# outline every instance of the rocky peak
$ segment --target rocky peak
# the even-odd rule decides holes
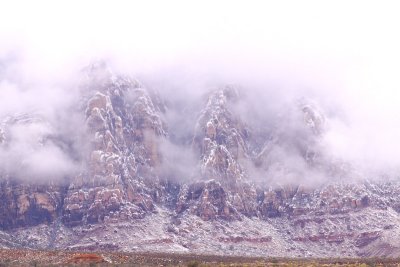
[[[309,128],[312,129],[313,133],[317,135],[321,135],[323,133],[324,129],[325,118],[322,113],[313,106],[308,104],[304,104],[301,108],[302,111],[304,115],[304,121]]]
[[[210,93],[206,106],[202,111],[200,116],[196,123],[195,136],[193,141],[193,145],[195,149],[200,152],[202,163],[202,176],[208,179],[237,180],[241,180],[244,174],[242,169],[238,162],[247,156],[247,146],[245,140],[247,137],[247,129],[245,125],[231,110],[233,102],[238,101],[238,89],[232,86],[228,86]]]
[[[71,185],[66,200],[64,222],[71,225],[80,224],[86,222],[93,223],[103,221],[109,218],[119,219],[126,219],[144,216],[146,212],[153,210],[154,206],[153,196],[159,188],[150,185],[158,180],[153,167],[159,162],[159,155],[158,140],[167,136],[159,115],[159,110],[154,105],[150,95],[144,87],[136,81],[128,77],[112,75],[108,68],[101,64],[93,66],[89,69],[91,81],[89,85],[85,83],[83,87],[90,88],[91,93],[88,98],[85,110],[88,135],[92,143],[88,156],[88,171],[77,176]],[[101,76],[100,81],[97,75]]]
[[[245,171],[240,162],[248,159],[247,152],[247,127],[233,111],[231,106],[237,101],[239,101],[239,92],[237,88],[232,86],[227,86],[210,93],[208,100],[197,121],[195,129],[195,136],[193,140],[193,147],[200,156],[200,176],[204,181],[183,186],[178,199],[177,207],[177,211],[181,212],[186,209],[204,219],[208,220],[218,218],[232,219],[233,218],[241,218],[242,214],[250,216],[256,214],[256,191],[253,185],[247,180]]]

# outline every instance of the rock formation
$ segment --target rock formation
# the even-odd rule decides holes
[[[394,237],[399,237],[400,187],[397,182],[345,181],[339,177],[350,177],[354,175],[347,165],[332,158],[324,152],[320,141],[327,123],[322,111],[309,101],[301,100],[279,118],[276,124],[266,128],[246,122],[235,107],[243,101],[241,91],[235,86],[228,85],[210,92],[198,117],[193,123],[193,137],[188,149],[195,155],[197,162],[190,177],[171,177],[162,172],[168,152],[161,146],[167,142],[172,142],[168,127],[163,118],[168,109],[158,95],[130,77],[114,74],[104,62],[98,62],[84,69],[80,87],[81,97],[75,108],[82,116],[82,129],[79,133],[86,144],[80,151],[83,156],[78,160],[80,168],[57,179],[46,177],[35,177],[14,171],[25,166],[19,161],[20,167],[8,166],[6,159],[1,166],[0,193],[0,244],[7,246],[27,246],[33,248],[50,247],[76,249],[158,250],[215,253],[216,249],[224,253],[238,253],[256,255],[267,253],[279,256],[302,256],[306,255],[327,256],[382,255],[381,247],[393,246],[388,255],[395,255],[400,251]],[[0,146],[3,152],[13,145],[11,132],[14,126],[51,124],[38,115],[26,114],[5,117],[0,125]],[[50,130],[39,133],[34,144],[40,146],[49,142],[60,149],[66,149],[59,144],[66,141]],[[303,176],[311,174],[339,178],[332,181],[325,180],[312,184]]]

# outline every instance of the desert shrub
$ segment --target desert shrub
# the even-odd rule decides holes
[[[196,267],[200,266],[199,262],[195,261],[190,261],[192,262],[189,262],[187,266],[190,267]]]

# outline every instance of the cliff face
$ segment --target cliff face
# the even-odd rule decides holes
[[[240,161],[247,161],[249,157],[247,154],[248,150],[246,140],[248,137],[248,130],[243,122],[232,113],[229,106],[239,99],[239,93],[234,87],[226,87],[211,93],[205,107],[202,111],[196,124],[192,147],[199,156],[200,171],[199,176],[202,181],[184,185],[179,195],[179,200],[177,204],[177,211],[181,212],[187,208],[193,213],[206,220],[218,218],[232,219],[239,218],[242,214],[246,216],[255,216],[257,211],[256,194],[255,186],[250,183]]]
[[[326,120],[322,112],[306,101],[300,101],[271,127],[246,122],[235,107],[243,101],[240,90],[233,86],[226,86],[211,92],[193,125],[193,136],[191,144],[187,145],[197,160],[190,178],[167,176],[163,171],[169,151],[162,148],[169,141],[168,125],[162,119],[169,109],[155,92],[147,89],[137,81],[128,77],[113,74],[104,63],[96,63],[85,69],[80,87],[81,100],[75,107],[82,115],[83,138],[86,145],[81,148],[80,168],[60,179],[34,178],[26,172],[22,177],[5,163],[1,174],[0,191],[0,228],[4,231],[0,239],[4,246],[56,247],[61,248],[94,248],[132,250],[159,250],[203,252],[240,253],[258,255],[266,253],[283,256],[305,255],[310,251],[316,256],[347,255],[380,255],[384,246],[393,246],[388,255],[399,253],[394,241],[387,237],[390,231],[397,235],[400,206],[400,186],[396,183],[346,182],[336,177],[351,177],[353,173],[344,164],[330,158],[321,147],[320,140],[324,133]],[[29,114],[5,118],[0,126],[0,146],[5,149],[12,145],[12,127],[47,124],[40,116]],[[57,138],[51,131],[42,131],[36,137],[38,147],[50,141],[58,147]],[[304,177],[311,174],[335,178],[334,182],[326,180],[310,183],[313,177]],[[295,125],[295,129],[287,129],[285,125]],[[42,236],[32,241],[32,235]]]
[[[160,139],[165,138],[166,132],[159,116],[160,108],[154,105],[149,94],[137,81],[124,77],[113,76],[105,67],[100,65],[87,70],[88,79],[83,89],[88,92],[85,109],[86,125],[90,147],[87,153],[87,171],[73,178],[69,187],[63,210],[63,222],[68,225],[78,225],[84,223],[95,223],[110,219],[115,220],[127,220],[141,217],[154,209],[154,201],[160,201],[157,197],[163,195],[163,189],[154,170],[160,159],[158,148]],[[102,78],[101,82],[96,80],[100,75]]]
[[[56,182],[50,176],[48,181],[38,180],[35,174],[31,173],[25,171],[30,163],[29,159],[25,162],[11,158],[7,158],[2,155],[2,174],[0,182],[0,196],[2,200],[0,204],[0,224],[3,229],[11,229],[16,227],[33,226],[42,223],[51,223],[60,215],[63,203],[65,192],[65,183],[60,181]],[[29,139],[33,139],[35,146],[43,147],[52,133],[48,129],[45,121],[35,115],[24,114],[6,118],[0,126],[0,145],[4,151],[13,149],[13,144],[22,146],[16,150],[21,153],[30,154],[29,147],[24,146],[23,141]],[[13,136],[14,140],[8,137],[16,128],[23,137],[16,135]],[[31,137],[28,132],[32,128],[38,130],[31,132]],[[14,154],[17,157],[21,154]]]

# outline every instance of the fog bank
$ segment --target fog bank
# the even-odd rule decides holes
[[[176,126],[175,139],[184,139],[191,135],[190,123],[196,117],[179,118],[182,113],[191,114],[200,108],[202,99],[212,89],[225,84],[239,84],[244,92],[245,107],[236,107],[243,120],[251,124],[257,121],[267,126],[300,99],[305,98],[316,104],[326,118],[326,132],[320,143],[332,157],[351,163],[357,168],[373,175],[382,171],[396,174],[400,165],[400,159],[397,155],[400,150],[400,104],[400,82],[398,78],[400,57],[400,39],[396,34],[399,23],[395,0],[382,3],[368,1],[339,1],[328,3],[317,1],[281,1],[277,3],[272,1],[236,2],[227,1],[192,3],[181,1],[149,1],[145,3],[138,1],[64,1],[55,3],[51,1],[13,1],[4,5],[0,12],[0,113],[1,122],[11,115],[36,113],[52,124],[52,128],[41,122],[34,127],[16,126],[11,131],[15,141],[9,149],[2,148],[0,157],[24,161],[28,171],[37,171],[39,175],[54,175],[39,164],[50,156],[65,174],[76,168],[76,159],[53,142],[36,149],[38,134],[48,134],[71,133],[71,129],[81,129],[83,121],[79,114],[71,115],[78,96],[76,89],[81,68],[99,57],[105,59],[116,72],[126,73],[137,78],[148,87],[158,91],[172,107],[164,119]],[[79,147],[80,141],[72,140],[72,147]],[[296,127],[289,123],[286,128],[291,131]],[[176,146],[168,143],[165,148]],[[78,125],[71,128],[64,125]]]

